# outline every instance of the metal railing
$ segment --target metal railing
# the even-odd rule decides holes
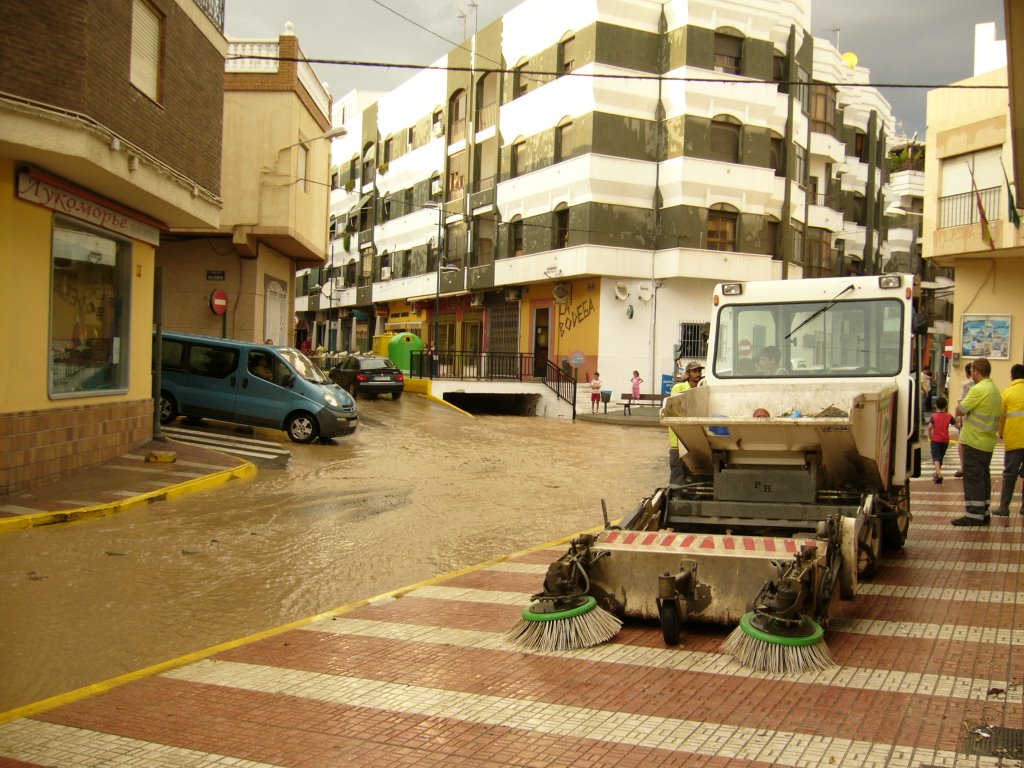
[[[945,228],[957,226],[966,226],[980,222],[977,201],[977,197],[974,191],[941,197],[939,198],[939,228]],[[1001,219],[1000,188],[999,186],[978,190],[986,217],[989,221]]]
[[[482,352],[413,350],[410,354],[410,377],[437,380],[521,381],[540,381],[555,393],[558,398],[572,405],[574,419],[577,381],[574,375],[546,359],[538,359],[531,353],[510,353]]]
[[[196,4],[210,20],[214,23],[218,30],[222,35],[224,31],[225,9],[225,0],[195,0]]]

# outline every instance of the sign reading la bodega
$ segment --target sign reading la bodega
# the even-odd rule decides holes
[[[126,237],[159,246],[159,229],[155,222],[144,221],[139,214],[120,209],[113,201],[101,202],[84,190],[76,189],[69,183],[34,170],[21,169],[18,176],[18,198],[39,205],[54,211]]]

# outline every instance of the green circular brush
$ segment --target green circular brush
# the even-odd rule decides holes
[[[742,665],[757,671],[781,674],[798,674],[823,670],[835,666],[824,640],[824,630],[820,625],[806,617],[800,617],[800,621],[777,620],[767,614],[751,611],[742,617],[739,625],[723,643],[722,649],[731,655]]]
[[[524,609],[520,620],[507,634],[508,639],[515,644],[534,650],[545,651],[562,651],[594,646],[609,640],[621,629],[621,621],[612,614],[599,607],[595,598],[587,594],[569,598],[539,600]]]

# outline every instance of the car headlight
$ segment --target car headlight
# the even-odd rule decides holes
[[[332,407],[338,408],[339,402],[332,393],[326,392],[324,395],[324,399],[326,403]]]

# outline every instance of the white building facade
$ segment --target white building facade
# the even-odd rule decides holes
[[[575,367],[582,380],[600,371],[610,390],[624,391],[634,369],[642,373],[646,391],[659,391],[678,358],[703,359],[712,285],[719,281],[881,272],[886,255],[887,145],[894,123],[888,103],[868,82],[869,72],[809,32],[811,0],[727,2],[615,0],[557,3],[528,0],[393,91],[367,99],[353,93],[334,106],[336,126],[343,111],[350,135],[334,144],[336,171],[332,196],[334,271],[325,280],[309,277],[305,289],[317,285],[317,307],[299,315],[308,329],[331,318],[336,328],[332,349],[366,350],[381,333],[411,331],[442,352],[527,354],[539,375],[547,364]]]

